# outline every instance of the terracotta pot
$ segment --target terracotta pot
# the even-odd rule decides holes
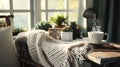
[[[61,25],[59,26],[55,26],[55,28],[61,28],[65,27],[65,25]]]

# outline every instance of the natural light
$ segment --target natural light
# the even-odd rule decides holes
[[[42,21],[49,21],[50,17],[58,15],[63,15],[67,17],[68,17],[68,21],[69,23],[74,21],[77,22],[82,22],[85,21],[85,19],[82,21],[83,20],[78,20],[79,18],[79,14],[80,16],[79,12],[82,12],[78,9],[80,8],[85,9],[86,7],[85,0],[83,1],[83,5],[81,2],[82,6],[84,7],[78,7],[81,6],[80,4],[79,6],[79,0],[37,0],[34,2],[31,0],[22,0],[24,1],[18,0],[0,0],[0,15],[6,15],[13,14],[14,16],[14,26],[16,27],[29,29],[27,28],[33,28],[35,24],[36,23]],[[84,28],[86,28],[86,24],[85,23],[81,25],[84,25]],[[82,23],[77,23],[80,24]],[[81,16],[80,18],[81,19]]]

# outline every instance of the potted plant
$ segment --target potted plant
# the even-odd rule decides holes
[[[0,28],[3,27],[5,27],[5,21],[1,20],[0,21]]]
[[[19,34],[21,32],[25,32],[26,30],[22,28],[16,27],[15,27],[13,31],[13,36],[15,36]]]
[[[53,22],[58,26],[55,27],[60,28],[64,27],[63,23],[64,24],[67,24],[67,17],[65,17],[62,15],[58,15],[56,16],[50,17],[50,20],[48,21]]]
[[[64,27],[61,32],[61,40],[65,40],[68,41],[73,40],[73,36],[72,27],[71,29],[68,25],[67,27]]]
[[[48,29],[53,27],[52,26],[49,22],[45,21],[40,21],[42,22],[39,22],[35,25],[35,29],[41,29],[46,31],[50,30]]]

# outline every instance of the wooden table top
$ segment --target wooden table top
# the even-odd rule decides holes
[[[113,48],[108,49],[110,48],[103,48],[105,49],[101,48],[102,49],[98,48],[93,49],[93,51],[88,54],[87,57],[88,59],[98,64],[110,63],[115,62],[116,62],[116,61],[120,63],[120,45],[116,44],[109,43],[111,44],[108,45],[112,45],[112,47],[114,46],[115,47]],[[117,49],[113,49],[115,48],[116,48]]]

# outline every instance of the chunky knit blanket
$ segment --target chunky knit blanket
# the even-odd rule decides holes
[[[88,44],[82,41],[72,42],[66,42],[58,40],[55,39],[48,35],[45,31],[41,30],[36,30],[32,31],[23,33],[21,33],[16,37],[19,38],[23,37],[25,38],[26,36],[27,40],[27,44],[29,49],[29,52],[33,60],[37,63],[41,64],[45,67],[72,67],[71,64],[73,64],[74,61],[74,67],[79,67],[79,64],[82,63],[83,60],[85,60],[84,56],[85,58],[85,56],[90,50],[87,49],[91,48]]]

